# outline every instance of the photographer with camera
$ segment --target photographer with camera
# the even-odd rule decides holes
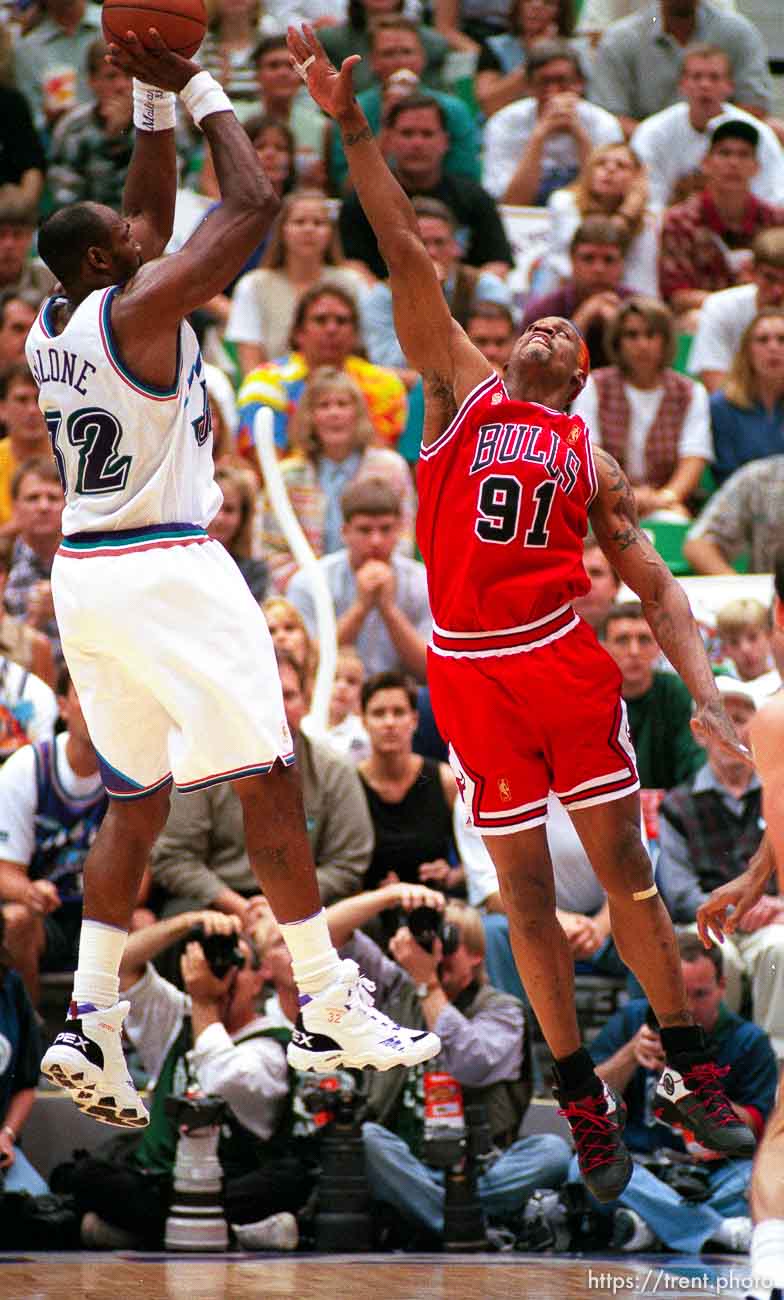
[[[659,1242],[670,1250],[697,1255],[709,1242],[725,1251],[748,1252],[751,1230],[747,1198],[752,1159],[727,1159],[697,1143],[691,1134],[658,1122],[655,1092],[664,1057],[658,1026],[646,999],[635,999],[611,1017],[589,1047],[598,1076],[623,1096],[627,1111],[625,1142],[635,1155],[632,1177],[617,1201],[600,1208],[600,1212],[615,1215],[613,1244],[625,1253],[649,1250]],[[722,1000],[725,987],[720,948],[705,950],[696,934],[682,931],[677,937],[684,983],[690,1012],[705,1032],[708,1052],[725,1077],[721,1086],[735,1113],[759,1138],[773,1105],[777,1082],[776,1059],[765,1031],[727,1009]],[[570,1175],[575,1181],[580,1177],[575,1158]]]
[[[193,1093],[224,1099],[227,1109],[219,1144],[226,1218],[233,1224],[258,1223],[274,1213],[300,1208],[311,1186],[310,1170],[289,1138],[291,1125],[289,1075],[285,1052],[297,1011],[297,995],[288,951],[263,899],[249,919],[259,944],[239,934],[238,918],[213,911],[182,913],[130,935],[120,967],[120,987],[132,1004],[125,1027],[155,1085],[149,1125],[139,1137],[115,1139],[109,1153],[77,1162],[72,1189],[82,1214],[83,1244],[103,1248],[139,1245],[161,1247],[171,1198],[178,1129],[166,1106],[167,1097]],[[185,939],[181,964],[184,993],[161,977],[151,963],[158,952]],[[266,981],[272,983],[278,996],[264,1015],[256,1007]],[[296,1245],[296,1224],[287,1214],[288,1237],[268,1243],[291,1248]]]
[[[477,1177],[479,1201],[487,1216],[516,1225],[528,1197],[536,1188],[561,1186],[567,1172],[571,1150],[562,1138],[551,1134],[517,1137],[532,1092],[523,1007],[518,1000],[493,988],[487,981],[484,966],[484,934],[479,913],[418,884],[395,883],[333,904],[327,912],[331,936],[342,954],[362,961],[362,969],[374,983],[377,1006],[392,1017],[439,1033],[443,1052],[428,1065],[373,1074],[369,1081],[368,1116],[363,1128],[369,1186],[374,1199],[391,1204],[405,1222],[442,1244],[444,1233],[444,1169],[428,1167],[422,1156],[426,1142],[425,1075],[431,1071],[446,1072],[461,1086],[465,1106],[478,1101],[486,1107],[495,1157]],[[390,941],[391,960],[359,929],[382,911],[399,907],[401,923]]]

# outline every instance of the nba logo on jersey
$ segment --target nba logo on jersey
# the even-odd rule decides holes
[[[572,425],[567,435],[567,440],[570,444],[574,444],[580,439],[580,431],[577,425]]]
[[[500,798],[504,801],[507,802],[511,801],[511,791],[509,783],[506,778],[502,777],[498,779],[498,790]]]
[[[490,400],[491,405],[496,405],[500,403],[504,399],[502,392],[496,391],[492,396]]]

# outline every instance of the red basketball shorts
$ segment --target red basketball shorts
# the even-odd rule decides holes
[[[449,747],[450,762],[466,805],[469,822],[484,834],[507,834],[546,822],[548,791],[553,790],[568,809],[580,809],[629,795],[640,787],[617,666],[583,621],[573,631],[534,651],[482,658],[450,657],[428,651],[428,678],[436,721]]]

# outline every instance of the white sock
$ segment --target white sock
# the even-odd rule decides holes
[[[119,994],[119,967],[129,932],[106,923],[85,919],[81,927],[77,970],[74,975],[73,1000],[77,1003],[91,1003],[98,1009],[106,1009],[117,1002]]]
[[[318,992],[337,979],[340,973],[340,960],[330,938],[324,908],[312,916],[299,921],[281,924],[280,929],[291,954],[294,978],[300,990],[306,993]]]
[[[784,1288],[784,1219],[769,1219],[758,1223],[753,1229],[750,1255],[751,1265],[751,1273],[756,1285],[763,1283],[769,1287]]]

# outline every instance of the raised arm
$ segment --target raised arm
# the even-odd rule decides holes
[[[640,598],[646,617],[659,645],[688,688],[697,706],[691,729],[702,743],[709,738],[719,740],[730,754],[750,762],[749,753],[740,743],[725,712],[697,625],[684,592],[639,526],[633,492],[628,480],[614,459],[601,448],[594,448],[599,491],[590,510],[591,527],[604,553],[621,578]]]
[[[211,210],[179,252],[141,267],[122,294],[122,312],[113,318],[114,327],[125,328],[119,317],[133,317],[133,329],[160,335],[161,329],[176,322],[220,292],[234,278],[263,237],[277,214],[279,203],[247,135],[217,84],[194,87],[193,80],[201,71],[197,64],[171,53],[158,36],[155,47],[148,50],[138,42],[111,47],[113,60],[139,79],[166,90],[187,91],[185,101],[208,141],[221,193],[221,203]],[[164,164],[156,142],[141,140],[141,151],[137,140],[139,165],[125,192],[125,206],[144,209],[147,168]],[[165,185],[174,185],[176,172],[173,137],[170,144],[170,172]],[[152,137],[170,132],[151,132]]]
[[[135,238],[141,245],[144,262],[161,256],[172,234],[177,180],[177,163],[174,128],[156,131],[142,129],[137,125],[135,129],[134,147],[123,191],[123,215],[130,220]]]
[[[420,239],[416,217],[410,201],[390,170],[352,91],[352,69],[360,56],[345,59],[339,72],[332,66],[311,27],[304,26],[301,33],[289,27],[288,46],[297,67],[303,67],[310,96],[338,125],[348,161],[351,178],[390,274],[396,333],[409,364],[423,375],[428,394],[441,396],[445,388],[458,406],[471,390],[492,372],[492,368],[450,314],[442,288],[432,262]]]

